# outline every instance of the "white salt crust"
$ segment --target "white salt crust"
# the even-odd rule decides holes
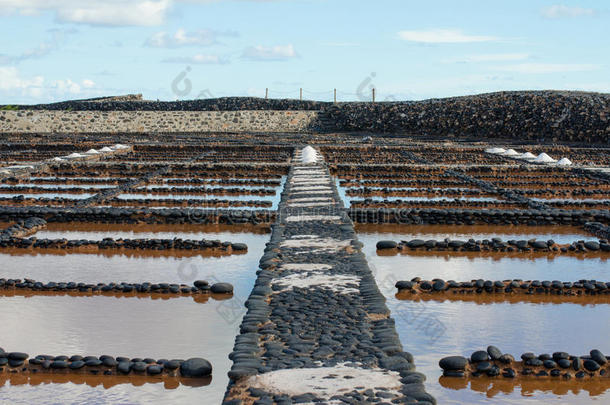
[[[340,294],[355,294],[359,293],[358,287],[360,282],[360,278],[352,275],[330,275],[326,272],[322,271],[312,271],[308,272],[293,274],[272,280],[271,284],[283,288],[280,290],[273,290],[277,293],[296,288],[312,289],[321,288],[329,289]]]
[[[329,201],[327,202],[333,201],[333,199],[329,197],[308,197],[306,198],[300,198],[290,199],[286,202],[291,203],[306,202],[310,202],[315,201],[313,202],[320,201]]]
[[[312,191],[319,190],[331,190],[331,187],[329,186],[296,186],[291,188],[294,191],[303,191],[314,190]]]
[[[350,246],[352,240],[340,240],[332,238],[327,238],[313,237],[311,238],[295,238],[286,240],[280,243],[280,247],[297,248],[302,248],[306,247],[317,248],[344,248]]]
[[[288,203],[288,206],[296,208],[319,207],[328,206],[335,204],[331,202],[307,202],[305,203]]]
[[[293,194],[313,195],[332,195],[332,191],[328,190],[320,190],[318,191],[312,190],[308,191],[304,191],[296,193]]]
[[[312,181],[319,182],[325,181],[330,182],[330,178],[326,176],[322,177],[308,176],[304,176],[302,177],[296,178],[294,177],[291,179],[291,183],[295,183],[312,182]]]
[[[329,270],[333,267],[331,265],[322,263],[283,263],[280,267],[281,269],[295,271],[314,271]]]
[[[295,188],[310,187],[310,186],[325,187],[330,187],[330,182],[325,180],[321,180],[323,181],[312,181],[293,183],[292,181],[291,183]]]
[[[288,369],[278,370],[249,377],[243,382],[246,387],[258,388],[274,394],[282,394],[293,396],[308,393],[313,393],[317,396],[333,403],[338,403],[329,399],[333,396],[344,394],[356,390],[360,392],[365,390],[356,387],[374,388],[379,387],[387,388],[392,394],[398,394],[401,387],[399,372],[382,370],[377,368],[369,369],[347,366],[345,362],[332,367]]]
[[[338,222],[342,219],[338,216],[327,215],[329,216],[321,215],[295,215],[286,217],[286,222],[294,222],[315,221],[319,221]]]

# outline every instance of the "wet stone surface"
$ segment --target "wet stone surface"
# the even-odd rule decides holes
[[[404,403],[435,403],[434,398],[425,392],[423,384],[424,376],[415,372],[412,356],[403,350],[383,298],[361,251],[353,227],[341,205],[337,192],[323,163],[294,164],[281,199],[279,220],[274,225],[271,239],[261,260],[256,284],[247,302],[248,312],[244,319],[231,356],[234,363],[229,375],[231,379],[225,403],[282,403],[321,402],[352,403],[372,398]],[[320,380],[345,377],[348,381],[354,372],[364,375],[365,385],[359,383],[340,392],[341,384],[332,384],[329,389],[299,386],[297,381],[311,369]],[[290,207],[288,201],[299,196],[304,187],[309,191],[328,190],[333,199],[320,206],[313,198],[299,207]],[[304,152],[295,156],[295,160],[305,159]]]

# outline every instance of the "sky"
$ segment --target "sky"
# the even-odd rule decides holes
[[[600,0],[565,1],[549,0],[376,0],[0,0],[0,104],[36,103],[141,92],[146,99],[174,100],[231,96],[253,96],[279,98],[298,98],[301,87],[305,99],[332,101],[335,88],[338,101],[371,100],[373,87],[378,100],[413,100],[509,90],[530,90],[553,89],[610,92],[610,3]]]

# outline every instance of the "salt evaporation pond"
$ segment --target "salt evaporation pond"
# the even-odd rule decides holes
[[[12,332],[3,335],[2,346],[5,350],[23,351],[32,354],[103,355],[138,357],[175,358],[203,357],[209,360],[214,368],[211,380],[190,381],[191,386],[150,378],[87,377],[83,380],[44,379],[38,380],[33,376],[29,384],[26,376],[0,377],[0,398],[10,403],[67,403],[78,397],[80,402],[103,403],[220,403],[226,389],[231,362],[228,357],[245,310],[244,304],[253,286],[256,268],[270,234],[238,232],[198,232],[198,226],[181,225],[184,229],[181,236],[200,237],[246,243],[249,249],[246,254],[216,257],[197,256],[191,257],[130,257],[122,255],[74,254],[57,255],[45,254],[0,254],[5,270],[3,278],[32,278],[42,281],[109,282],[114,281],[137,282],[147,281],[191,284],[194,280],[203,279],[212,282],[226,281],[234,284],[234,295],[226,300],[214,295],[203,304],[199,298],[187,297],[155,299],[146,296],[126,297],[103,296],[27,295],[4,296],[0,320],[4,330]],[[97,237],[119,233],[122,225],[104,225],[92,230],[83,225],[72,225],[72,231],[57,230],[63,224],[50,224],[49,236],[56,232],[69,238],[70,233]],[[179,235],[173,226],[136,226],[134,236]]]
[[[587,354],[593,347],[610,354],[610,344],[607,337],[610,332],[610,323],[605,321],[606,304],[550,303],[474,301],[470,302],[443,300],[419,301],[398,299],[394,285],[395,281],[417,276],[461,280],[480,277],[488,279],[517,278],[529,278],[570,280],[592,277],[608,280],[609,262],[590,258],[584,261],[569,257],[558,257],[551,261],[544,259],[498,259],[451,257],[378,256],[376,250],[376,242],[382,239],[401,240],[423,237],[427,239],[449,237],[457,239],[501,237],[505,240],[512,238],[526,239],[532,237],[568,241],[588,238],[576,228],[557,227],[552,230],[541,227],[494,227],[388,226],[393,233],[375,232],[372,225],[357,226],[359,240],[364,243],[364,251],[396,324],[396,328],[405,349],[414,355],[417,370],[427,375],[426,390],[437,398],[438,404],[486,404],[490,403],[523,404],[569,403],[574,404],[604,403],[610,400],[610,381],[602,381],[547,383],[521,379],[508,382],[483,380],[465,384],[463,379],[444,379],[438,361],[443,357],[453,355],[469,356],[473,351],[484,349],[492,343],[505,352],[518,356],[523,352],[550,353],[560,350],[579,355]]]

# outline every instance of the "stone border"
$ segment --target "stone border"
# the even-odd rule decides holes
[[[0,249],[5,248],[38,249],[50,249],[73,250],[81,249],[90,250],[152,250],[159,251],[176,250],[197,251],[206,252],[210,251],[228,254],[238,254],[247,251],[247,245],[243,243],[222,242],[217,240],[208,240],[204,239],[198,240],[182,239],[178,238],[170,239],[121,239],[105,238],[102,240],[76,240],[58,239],[18,238],[0,239]]]
[[[598,350],[591,350],[590,355],[582,356],[576,356],[563,352],[555,352],[551,355],[547,354],[536,355],[530,352],[521,354],[521,361],[516,361],[511,354],[503,354],[496,346],[489,346],[486,351],[481,350],[473,353],[469,359],[461,356],[449,356],[440,360],[439,365],[443,370],[443,377],[466,378],[483,378],[488,377],[495,378],[500,376],[510,380],[516,377],[551,378],[557,378],[557,382],[568,380],[574,377],[579,379],[588,378],[607,378],[610,374],[610,359]]]
[[[16,221],[16,224],[10,226],[0,232],[0,241],[6,240],[10,238],[22,238],[35,233],[40,230],[45,229],[47,223],[44,219],[36,217],[30,217],[23,220],[20,219]]]
[[[359,223],[371,223],[386,224],[390,223],[407,224],[424,224],[471,225],[480,224],[503,225],[583,225],[588,222],[610,223],[610,211],[606,210],[542,210],[528,209],[522,210],[518,209],[510,210],[482,209],[478,210],[470,209],[426,209],[422,208],[388,209],[384,208],[374,209],[349,208],[348,214],[353,221]]]
[[[459,240],[451,240],[447,239],[443,241],[416,239],[398,242],[387,240],[378,241],[375,248],[379,251],[396,251],[401,253],[418,252],[478,252],[482,254],[499,252],[512,253],[546,252],[556,254],[574,254],[596,252],[610,252],[610,245],[606,239],[602,239],[598,241],[590,241],[580,240],[565,244],[558,244],[551,240],[545,241],[532,239],[530,240],[509,240],[505,242],[500,238],[490,238],[492,239],[478,240],[471,239],[467,241]]]
[[[453,280],[446,281],[441,279],[426,280],[416,277],[409,281],[398,281],[395,285],[399,293],[406,292],[411,293],[411,297],[416,298],[417,296],[430,294],[447,295],[450,299],[451,295],[480,294],[492,294],[527,295],[539,294],[561,296],[568,298],[575,296],[596,296],[601,295],[610,296],[610,282],[605,282],[594,280],[580,280],[576,282],[564,282],[556,280],[524,280],[520,279],[506,280],[494,280],[474,279],[470,281],[457,282]]]
[[[68,208],[56,207],[38,207],[32,206],[16,207],[0,206],[0,219],[7,222],[16,221],[33,216],[42,218],[49,222],[83,222],[106,223],[123,223],[130,224],[134,223],[165,224],[225,224],[229,225],[238,224],[269,224],[274,221],[277,215],[276,211],[266,210],[199,209],[195,208],[173,208],[161,209],[105,207],[72,207]]]
[[[610,239],[610,226],[597,222],[592,222],[590,223],[585,223],[583,227],[585,230],[599,237],[600,238]]]
[[[54,292],[67,293],[72,292],[87,293],[95,295],[106,293],[121,296],[130,296],[138,294],[163,294],[177,296],[192,295],[226,294],[231,297],[233,293],[233,286],[228,283],[216,283],[210,286],[208,282],[204,280],[198,280],[194,282],[192,286],[184,284],[166,283],[152,283],[148,282],[130,283],[123,282],[101,283],[67,282],[41,282],[31,279],[10,279],[0,278],[0,292],[31,292],[35,293]]]
[[[0,376],[4,372],[12,374],[39,373],[74,373],[105,376],[123,376],[136,375],[159,376],[176,376],[190,378],[202,378],[209,377],[212,373],[212,366],[207,360],[200,358],[193,358],[186,360],[171,360],[163,359],[157,360],[150,358],[136,358],[116,357],[105,355],[99,356],[83,356],[79,355],[69,356],[59,356],[39,355],[32,358],[26,353],[20,352],[6,352],[0,348]]]

